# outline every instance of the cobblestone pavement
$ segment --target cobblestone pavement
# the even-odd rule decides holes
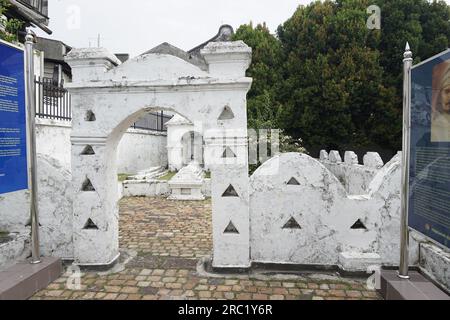
[[[124,198],[120,204],[120,244],[122,255],[120,263],[112,270],[107,272],[88,272],[82,273],[80,285],[73,287],[77,283],[69,271],[45,289],[37,293],[32,299],[67,299],[150,300],[185,299],[293,300],[381,299],[377,293],[366,288],[364,279],[358,280],[341,278],[334,275],[274,275],[259,273],[248,275],[215,275],[207,273],[199,262],[210,255],[212,246],[211,223],[211,200],[200,202],[184,202],[172,201],[161,198]]]

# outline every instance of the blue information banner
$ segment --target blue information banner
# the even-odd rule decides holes
[[[414,229],[446,247],[450,247],[450,49],[412,68],[411,140],[410,191],[409,200],[409,227]]]
[[[28,188],[26,117],[25,96],[24,59],[24,54],[23,50],[13,47],[0,41],[0,194],[23,190]]]

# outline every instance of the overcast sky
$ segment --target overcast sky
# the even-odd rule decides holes
[[[242,24],[250,22],[257,23],[266,22],[272,33],[282,23],[291,17],[298,5],[311,3],[311,0],[125,0],[49,0],[50,27],[53,31],[51,37],[39,30],[39,35],[63,41],[72,47],[82,47],[97,46],[97,36],[101,34],[101,46],[108,48],[112,53],[128,53],[135,56],[144,52],[163,42],[168,42],[184,50],[188,50],[209,39],[216,34],[221,24],[231,24],[235,29]]]
[[[221,24],[229,24],[236,28],[242,24],[252,21],[255,23],[266,22],[271,31],[275,31],[279,24],[291,17],[298,5],[311,2],[307,0],[125,0],[49,0],[50,27],[54,33],[50,36],[41,31],[37,33],[42,36],[60,40],[74,47],[88,47],[97,45],[97,34],[101,35],[101,45],[116,53],[128,53],[135,56],[163,42],[168,42],[184,50],[188,50],[209,39],[216,34]]]

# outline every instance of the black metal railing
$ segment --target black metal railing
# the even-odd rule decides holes
[[[40,118],[59,120],[67,121],[71,121],[72,117],[71,102],[70,96],[67,90],[63,87],[63,83],[55,83],[52,78],[39,77],[35,77],[36,106],[36,116]]]
[[[72,119],[71,99],[67,89],[64,88],[63,83],[56,83],[52,78],[39,77],[35,77],[36,105],[36,116],[40,118],[67,121],[71,121]],[[152,131],[162,132],[167,131],[165,125],[173,116],[166,115],[163,111],[159,112],[149,112],[131,126],[131,128]]]
[[[131,128],[138,129],[163,132],[168,130],[165,126],[165,124],[173,117],[171,116],[165,115],[163,111],[159,112],[152,112],[148,113],[132,125]]]

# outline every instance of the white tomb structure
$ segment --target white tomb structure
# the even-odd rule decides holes
[[[204,154],[204,147],[203,132],[197,132],[193,123],[177,114],[170,120],[166,123],[167,129],[167,139],[168,165],[170,171],[178,171],[189,164],[193,161],[200,165],[207,171],[208,167],[204,162],[203,152]]]
[[[205,198],[202,192],[203,187],[204,183],[204,173],[202,168],[198,162],[192,161],[190,164],[182,168],[168,183],[171,190],[171,194],[168,199],[175,200],[204,200]]]
[[[178,171],[176,175],[169,181],[168,185],[171,193],[168,199],[175,200],[204,200],[205,196],[203,192],[205,184],[204,173],[209,167],[209,163],[204,163],[204,147],[203,132],[195,131],[195,126],[188,120],[179,115],[175,115],[171,120],[166,123],[167,129],[168,144],[167,148],[168,152],[168,165],[170,171]]]

